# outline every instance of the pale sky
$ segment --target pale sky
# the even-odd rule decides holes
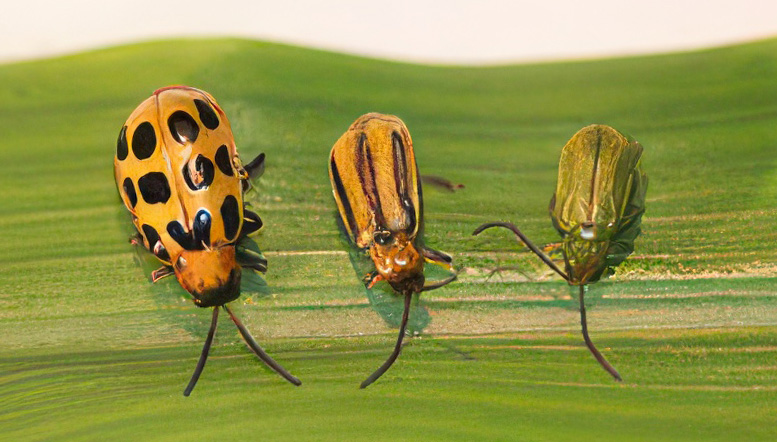
[[[777,0],[640,0],[517,1],[343,0],[318,1],[310,0],[196,0],[173,2],[161,0],[7,0],[0,10],[0,62],[37,58],[132,42],[179,36],[236,36],[282,42],[382,58],[433,63],[501,63],[653,53],[709,47],[777,36]]]

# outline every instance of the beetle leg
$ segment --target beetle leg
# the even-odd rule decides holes
[[[582,332],[586,346],[603,368],[617,381],[623,381],[617,370],[608,362],[595,346],[589,337],[587,327],[586,312],[584,303],[585,285],[580,285],[579,300],[581,319]]]
[[[253,180],[263,175],[265,167],[265,153],[261,153],[244,167],[247,173],[249,178]]]
[[[273,359],[262,349],[242,323],[225,304],[221,306],[230,316],[230,317],[235,324],[244,340],[255,354],[266,364],[277,373],[291,383],[297,386],[301,385],[301,381],[286,370]]]
[[[440,281],[429,283],[424,285],[421,291],[428,291],[436,289],[444,286],[453,281],[457,278],[457,274],[453,274],[453,275]]]
[[[241,264],[241,267],[245,268],[249,268],[253,270],[257,271],[263,274],[267,273],[267,262],[265,259],[263,263],[247,264]]]
[[[257,214],[246,209],[244,209],[244,220],[242,229],[239,235],[239,238],[242,238],[251,234],[259,230],[263,227],[263,223],[261,219]]]
[[[252,180],[262,175],[264,171],[264,162],[265,154],[261,153],[244,167],[240,161],[239,157],[235,157],[236,162],[235,167],[238,172],[238,176],[242,183],[242,188],[244,192],[248,191],[252,186]]]
[[[473,233],[473,237],[487,229],[493,227],[503,227],[510,230],[533,252],[547,265],[564,279],[569,282],[569,278],[567,274],[560,269],[557,265],[533,244],[514,224],[505,222],[492,222],[483,224],[476,229]]]
[[[421,175],[420,177],[423,184],[428,185],[435,186],[439,188],[444,189],[450,192],[454,192],[458,189],[465,188],[464,184],[455,184],[449,180],[443,177],[432,175]]]
[[[500,281],[501,279],[501,272],[510,270],[512,271],[516,271],[531,281],[533,279],[531,275],[525,272],[523,268],[518,266],[498,266],[491,271],[485,279],[488,280],[497,274],[500,274]]]
[[[368,289],[372,289],[374,285],[384,279],[377,271],[376,271],[366,275],[363,279],[363,281],[367,287]]]
[[[174,274],[173,268],[169,266],[163,266],[155,270],[151,274],[152,282],[155,283],[160,280],[164,278]]]
[[[501,261],[497,255],[497,267],[490,271],[486,277],[485,280],[487,283],[493,276],[498,274],[501,280],[503,281],[502,272],[508,270],[514,270],[519,272],[523,275],[528,279],[531,280],[531,278],[528,274],[524,273],[522,268],[517,266],[501,266]]]
[[[133,234],[129,239],[130,244],[134,246],[140,246],[145,247],[143,243],[143,239],[141,235],[138,233]]]
[[[183,394],[188,397],[195,386],[204,368],[215,333],[217,324],[218,314],[218,307],[214,307],[212,317],[211,327],[210,328],[199,359],[194,372]]]
[[[251,261],[245,260],[239,261],[240,266],[245,268],[249,268],[257,271],[261,273],[267,273],[267,260],[263,258],[259,257],[251,257]]]
[[[375,381],[385,373],[397,359],[401,351],[403,339],[405,335],[409,314],[412,297],[412,293],[406,293],[405,295],[403,316],[397,341],[394,350],[387,360],[371,375],[367,379],[361,383],[360,388],[365,388]]]
[[[443,252],[425,247],[420,247],[420,250],[426,262],[444,267],[447,270],[451,270],[452,268],[451,264],[452,260],[451,256]]]
[[[236,172],[237,177],[242,180],[248,179],[248,174],[245,169],[238,155],[232,157],[233,168]]]
[[[267,272],[267,261],[260,252],[256,251],[242,245],[238,245],[236,248],[236,261],[241,267],[250,268],[263,273]]]
[[[452,258],[446,253],[422,246],[419,249],[424,258],[424,261],[428,263],[440,266],[449,271],[454,272],[452,265]],[[457,278],[457,272],[452,275],[440,281],[425,284],[421,291],[427,291],[439,288],[453,281]]]
[[[550,243],[545,245],[542,249],[543,252],[551,258],[561,253],[561,248],[562,244],[563,243],[560,242],[556,243]]]

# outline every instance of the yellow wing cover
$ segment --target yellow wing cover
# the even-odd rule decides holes
[[[404,123],[395,116],[376,113],[370,113],[358,118],[333,146],[330,156],[329,171],[334,195],[343,226],[351,241],[361,249],[369,247],[376,229],[406,233],[409,240],[413,240],[418,233],[422,215],[421,187],[410,135]]]
[[[115,177],[121,196],[146,247],[167,264],[184,249],[193,250],[233,243],[237,238],[243,223],[243,198],[240,178],[245,175],[237,153],[231,128],[226,116],[211,95],[197,89],[181,86],[174,86],[158,90],[138,106],[128,119],[120,132],[114,164]]]

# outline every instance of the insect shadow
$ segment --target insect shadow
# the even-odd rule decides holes
[[[144,279],[153,284],[148,284],[143,287],[150,295],[154,302],[159,308],[157,314],[165,321],[179,326],[189,335],[203,339],[208,335],[208,330],[202,327],[202,318],[206,312],[199,309],[194,310],[190,309],[191,295],[178,284],[174,278],[164,278],[153,282],[150,274],[159,267],[159,263],[155,256],[139,244],[133,246],[134,261],[142,273]],[[273,293],[273,289],[259,272],[244,268],[240,284],[241,296],[250,296],[253,300],[268,297]],[[236,246],[238,259],[242,253],[249,253],[254,257],[263,257],[257,243],[251,238],[244,238]]]
[[[370,306],[384,321],[389,327],[397,329],[401,327],[404,309],[404,301],[402,297],[398,297],[389,284],[382,282],[369,287],[366,283],[362,285]],[[431,317],[427,309],[420,302],[418,294],[414,294],[410,309],[406,326],[406,333],[415,336],[420,335],[425,328],[431,323]],[[341,233],[340,237],[343,246],[347,251],[351,264],[356,276],[360,280],[375,270],[374,265],[369,256],[359,249],[352,247],[347,237]]]

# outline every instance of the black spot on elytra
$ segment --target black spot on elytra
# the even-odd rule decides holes
[[[156,245],[153,251],[152,252],[160,259],[167,262],[170,262],[171,260],[170,256],[168,252],[160,240]]]
[[[226,145],[221,145],[218,149],[215,155],[215,160],[216,164],[221,172],[228,176],[233,176],[233,170],[231,161],[228,149]]]
[[[154,245],[161,239],[157,232],[152,226],[145,224],[142,225],[142,230],[147,242],[149,250],[153,250]]]
[[[127,196],[130,203],[130,207],[133,208],[137,205],[137,194],[133,182],[128,176],[123,182],[122,186],[124,191]]]
[[[149,122],[143,122],[136,128],[132,137],[132,149],[135,156],[141,160],[148,158],[152,155],[156,147],[157,139],[153,125]]]
[[[141,177],[138,181],[138,187],[145,202],[149,204],[162,203],[166,203],[171,196],[171,192],[167,178],[162,172],[151,172]]]
[[[232,195],[228,195],[225,199],[220,209],[224,225],[225,236],[228,240],[232,240],[237,235],[240,224],[240,213],[238,209],[238,203],[236,198]]]
[[[199,127],[198,125],[191,115],[184,111],[179,110],[173,113],[168,119],[168,127],[173,137],[178,143],[183,144],[189,142],[194,143],[198,137],[199,131]]]
[[[352,235],[351,239],[356,242],[357,228],[355,217],[347,194],[338,170],[334,156],[332,156],[330,160],[330,169],[331,171],[335,189],[340,199],[343,209],[340,213],[342,218],[344,215],[343,224],[347,223],[348,228]]]
[[[143,233],[146,239],[149,246],[149,250],[155,255],[159,258],[165,261],[170,261],[170,257],[169,254],[164,246],[161,242],[160,237],[156,230],[152,227],[144,223],[142,226]]]
[[[202,245],[195,242],[192,234],[186,232],[182,224],[178,221],[171,221],[167,226],[167,232],[180,246],[187,250],[202,249]]]
[[[205,127],[211,130],[216,129],[219,125],[219,121],[217,116],[212,107],[203,100],[195,99],[194,102],[199,114],[200,119]]]
[[[193,224],[194,241],[199,245],[203,243],[208,246],[210,245],[211,215],[206,209],[200,209],[195,216]]]
[[[126,131],[127,127],[123,126],[120,132],[119,136],[117,140],[117,160],[121,161],[125,160],[128,155],[128,146],[126,136]]]
[[[195,165],[194,170],[190,170],[189,163],[185,164],[182,170],[183,176],[186,183],[189,188],[194,191],[206,189],[211,185],[214,179],[214,165],[210,160],[202,155],[198,155],[195,160]]]

